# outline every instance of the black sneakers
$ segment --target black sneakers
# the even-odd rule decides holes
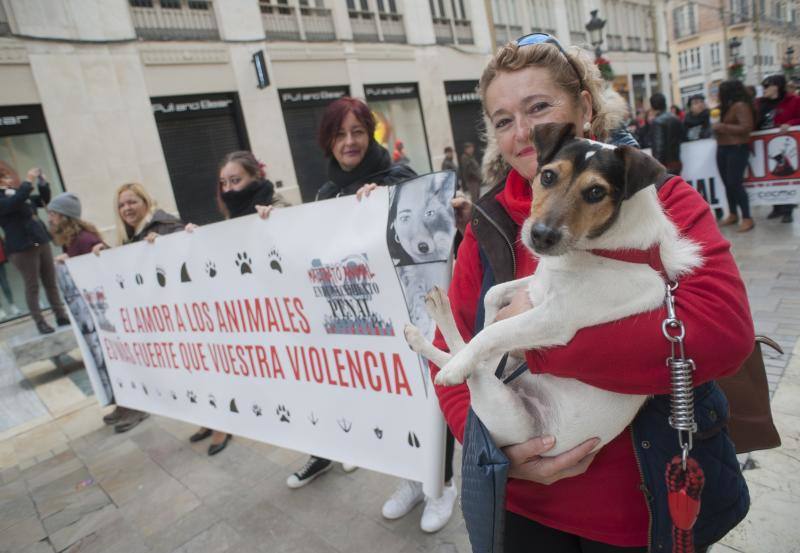
[[[332,460],[312,456],[311,455],[305,465],[298,471],[288,477],[286,483],[289,488],[299,488],[304,486],[312,481],[319,476],[332,468]]]
[[[39,333],[44,335],[45,334],[50,334],[56,332],[46,321],[42,320],[37,322],[36,321],[36,326]]]
[[[115,433],[123,433],[130,430],[139,424],[144,420],[149,417],[148,413],[143,412],[131,409],[127,409],[118,423],[114,427]]]

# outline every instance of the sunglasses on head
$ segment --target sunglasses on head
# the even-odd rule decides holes
[[[584,84],[580,72],[574,62],[567,53],[559,41],[554,37],[546,33],[536,32],[518,38],[513,42],[517,47],[521,47],[542,44],[551,44],[556,47],[573,69],[579,82],[580,89],[584,91]]]

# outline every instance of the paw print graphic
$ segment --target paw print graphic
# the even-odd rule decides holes
[[[383,435],[383,431],[381,428],[377,427],[375,427],[373,431],[377,439],[382,439]]]
[[[136,383],[132,381],[131,382],[131,388],[135,390],[136,389],[137,389]]]
[[[158,284],[163,288],[166,284],[166,271],[161,267],[157,267],[156,270],[156,277]]]
[[[120,379],[118,379],[117,382],[118,387],[120,388],[124,388],[124,384],[122,380]]]
[[[207,274],[210,278],[214,278],[217,274],[216,264],[212,261],[210,260],[206,262],[205,266],[205,270]]]
[[[142,384],[142,389],[145,394],[145,395],[149,395],[149,392],[145,384]]]
[[[240,269],[240,274],[244,275],[249,273],[252,274],[252,260],[246,252],[241,252],[236,254],[235,265]]]
[[[413,432],[409,432],[408,435],[408,445],[414,448],[420,448],[420,443],[415,433]]]
[[[262,416],[262,410],[260,406],[256,404],[252,404],[252,410],[255,416],[259,417]]]
[[[116,281],[120,288],[120,289],[124,289],[125,286],[123,285],[125,284],[123,275],[117,274],[115,278]]]
[[[170,393],[171,396],[173,400],[177,400],[178,398],[176,392],[171,390]]]
[[[292,421],[290,420],[291,414],[284,405],[278,405],[276,410],[276,414],[279,418],[280,422],[290,423]]]
[[[312,411],[309,417],[309,421],[310,421],[312,425],[316,426],[316,425],[319,421],[319,419]]]
[[[193,391],[189,390],[191,391],[187,391],[187,397],[191,403],[197,403],[197,398],[196,394]]]
[[[269,265],[271,269],[282,274],[282,268],[281,263],[282,259],[278,251],[274,248],[268,253]]]
[[[135,276],[135,281],[137,285],[142,285],[144,280],[142,275],[138,273]]]
[[[342,419],[338,419],[337,422],[339,426],[345,433],[349,433],[352,428],[353,423],[343,418]]]
[[[209,402],[210,405],[215,408],[217,407],[216,402],[215,396],[213,394],[209,394],[208,398]]]

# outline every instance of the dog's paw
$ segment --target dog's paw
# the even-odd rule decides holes
[[[469,355],[461,355],[467,350],[463,350],[450,359],[450,360],[437,375],[436,380],[436,384],[450,386],[461,384],[471,375],[473,367]]]
[[[445,369],[441,369],[434,380],[436,385],[443,386],[451,386],[458,385],[464,382],[465,378],[457,374],[453,371]]]
[[[418,328],[411,324],[407,324],[404,328],[404,334],[406,341],[412,350],[417,353],[421,353],[424,347],[425,340]]]
[[[446,291],[435,285],[426,296],[425,301],[426,308],[430,316],[437,322],[450,314],[450,303]]]

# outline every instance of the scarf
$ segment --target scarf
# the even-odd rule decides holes
[[[508,175],[505,188],[496,196],[497,201],[502,205],[517,225],[521,225],[530,214],[532,198],[532,189],[529,181],[515,170],[512,169]]]
[[[391,167],[391,159],[388,151],[381,146],[374,140],[370,140],[367,150],[364,157],[358,165],[350,171],[344,171],[334,157],[331,157],[328,170],[329,179],[339,188],[339,193],[354,193],[357,187],[367,183],[370,176],[382,172]],[[351,191],[347,189],[355,188]]]
[[[229,213],[229,218],[233,218],[256,213],[255,205],[271,205],[274,200],[274,186],[269,180],[254,180],[241,190],[230,190],[221,194],[221,198]]]

